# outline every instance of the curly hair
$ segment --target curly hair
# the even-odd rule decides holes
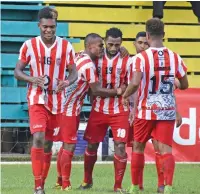
[[[151,18],[153,19],[149,19],[146,23],[146,30],[150,35],[151,36],[164,36],[164,24],[160,19],[156,18]]]
[[[49,19],[53,19],[57,20],[58,14],[58,12],[54,9],[49,7],[45,7],[39,11],[38,15],[38,19],[41,20],[42,18]]]
[[[114,28],[110,28],[110,29],[106,31],[106,38],[105,36],[106,40],[110,35],[112,38],[118,38],[118,37],[122,38],[123,35],[121,30],[117,28],[113,27]]]

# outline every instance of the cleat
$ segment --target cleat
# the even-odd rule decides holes
[[[37,187],[34,192],[34,194],[45,194],[44,190],[40,187]]]
[[[172,194],[172,186],[166,185],[164,189],[164,194]]]
[[[139,194],[140,193],[139,186],[137,185],[131,185],[131,187],[127,193],[130,194]]]
[[[157,189],[157,193],[164,193],[165,186],[163,185],[159,186]]]
[[[67,191],[68,192],[72,190],[72,188],[70,184],[68,187],[67,185],[67,187],[63,189],[61,186],[61,189],[63,191]]]
[[[83,182],[79,187],[78,189],[84,190],[89,189],[91,189],[93,185],[91,182],[91,184]]]
[[[62,187],[62,185],[58,184],[57,182],[54,187],[52,188],[54,189],[58,189],[59,191]]]
[[[144,191],[144,187],[139,187],[140,192],[143,192]]]
[[[119,188],[118,188],[114,189],[115,194],[116,193],[123,194],[127,194],[127,191],[125,189]]]

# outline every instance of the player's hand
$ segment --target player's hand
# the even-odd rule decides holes
[[[120,49],[120,56],[121,58],[125,57],[129,55],[129,52],[128,51],[125,47],[121,46]]]
[[[127,86],[124,84],[123,83],[120,87],[122,91],[122,93],[123,95],[126,90]]]
[[[66,82],[66,80],[61,80],[57,79],[57,83],[58,81],[57,86],[56,93],[58,93],[62,91],[68,86],[69,86],[69,83]]]
[[[176,127],[179,127],[182,123],[182,117],[179,112],[176,112]]]
[[[41,76],[37,77],[32,77],[31,80],[32,83],[42,88],[44,88],[45,78],[45,76]]]

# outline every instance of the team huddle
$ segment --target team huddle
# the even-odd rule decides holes
[[[77,141],[77,133],[79,125],[81,109],[83,105],[85,96],[89,95],[92,108],[85,132],[84,139],[88,142],[84,156],[84,174],[83,181],[79,188],[81,190],[91,189],[93,185],[93,170],[97,157],[97,151],[100,143],[104,140],[108,127],[112,130],[114,145],[114,160],[115,180],[113,188],[113,192],[136,194],[144,190],[143,181],[143,171],[145,163],[144,155],[145,145],[148,140],[152,138],[155,153],[158,181],[157,193],[171,194],[175,164],[174,157],[172,153],[172,139],[175,122],[178,127],[181,123],[181,116],[177,111],[174,93],[175,87],[183,90],[188,88],[187,69],[180,56],[164,46],[162,41],[164,36],[164,23],[159,19],[154,18],[146,21],[146,32],[138,32],[134,45],[138,54],[131,57],[127,49],[121,46],[123,35],[120,29],[114,27],[107,30],[104,39],[96,33],[89,33],[84,40],[84,50],[76,52],[68,41],[55,35],[58,12],[51,8],[45,7],[39,11],[38,16],[39,20],[40,36],[28,40],[21,46],[19,60],[15,69],[15,78],[29,82],[27,97],[29,106],[30,128],[33,139],[33,144],[31,152],[32,169],[35,181],[34,194],[44,194],[44,185],[50,166],[52,154],[51,150],[54,141],[61,141],[63,144],[57,156],[57,171],[58,175],[55,188],[68,192],[72,190],[70,179],[72,160]],[[127,163],[126,145],[132,147],[131,171],[132,183],[130,189],[125,191],[122,187],[122,183]],[[26,65],[30,65],[30,76],[23,72]]]

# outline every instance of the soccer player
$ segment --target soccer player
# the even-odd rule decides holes
[[[162,158],[160,166],[163,170],[165,183],[164,193],[172,194],[172,184],[175,165],[174,157],[172,154],[172,142],[175,119],[176,119],[176,107],[173,87],[174,85],[175,77],[177,77],[180,83],[180,90],[188,89],[187,70],[180,56],[174,52],[163,46],[164,29],[164,25],[161,20],[154,18],[146,22],[147,41],[150,46],[150,48],[136,55],[136,59],[133,63],[133,68],[134,72],[132,81],[128,86],[123,96],[123,103],[127,105],[127,100],[129,96],[136,92],[139,87],[136,117],[134,121],[134,133],[133,138],[134,140],[131,165],[132,185],[129,193],[135,194],[139,193],[139,176],[144,167],[144,151],[146,142],[151,138],[152,130],[154,134],[154,138],[158,141],[158,148]]]
[[[59,129],[59,124],[63,110],[64,90],[65,88],[75,82],[78,78],[75,64],[74,63],[74,51],[72,46],[68,41],[56,36],[57,19],[58,15],[57,11],[49,7],[45,7],[39,11],[38,16],[39,21],[38,26],[40,30],[40,36],[27,40],[22,46],[20,50],[19,59],[15,69],[15,76],[18,80],[22,80],[28,82],[28,96],[27,94],[29,108],[30,126],[31,133],[33,136],[33,145],[31,149],[31,153],[32,169],[35,181],[35,189],[34,194],[44,194],[42,179],[43,174],[42,173],[43,167],[48,168],[51,158],[51,153],[44,154],[44,142],[45,138],[52,141],[56,140],[56,135],[54,129]],[[28,64],[30,68],[30,76],[24,73],[24,69]],[[66,80],[66,69],[69,69],[69,75]]]
[[[157,192],[159,193],[163,193],[164,191],[164,175],[162,170],[160,167],[161,154],[159,153],[158,144],[157,140],[153,139],[153,134],[151,134],[152,138],[152,142],[154,147],[155,152],[155,156],[156,166],[158,178],[158,187]],[[132,106],[137,103],[137,92],[131,96],[129,100],[130,102],[130,112],[129,119],[131,127],[129,132],[130,132],[129,136],[128,137],[128,141],[127,146],[132,147],[132,141],[133,143],[132,137],[133,131],[133,127],[132,127],[134,120],[136,108],[136,106]],[[146,36],[146,32],[140,32],[136,35],[136,39],[134,43],[135,48],[137,53],[140,53],[145,50],[149,48],[149,47]],[[176,118],[176,126],[178,127],[180,126],[182,122],[182,118],[180,114],[177,111]],[[141,171],[141,174],[139,180],[139,186],[140,190],[143,190],[143,171]],[[132,59],[135,60],[136,57],[134,55]],[[175,83],[175,87],[179,85]]]
[[[63,146],[59,152],[57,163],[58,163],[58,172],[59,174],[56,186],[56,188],[60,188],[62,185],[62,190],[68,191],[72,189],[70,181],[71,163],[77,140],[77,131],[79,126],[80,114],[84,99],[87,93],[89,88],[90,88],[94,96],[109,97],[120,96],[125,90],[125,88],[120,88],[120,86],[110,89],[100,87],[100,83],[98,81],[98,76],[96,71],[96,67],[94,61],[98,58],[102,57],[104,53],[103,40],[98,34],[92,33],[86,36],[84,44],[85,46],[85,51],[79,53],[75,60],[76,65],[78,73],[78,80],[74,84],[67,88],[65,105],[64,114],[61,127],[61,141],[64,142]]]
[[[84,138],[88,143],[87,147],[85,151],[84,160],[84,178],[83,182],[80,187],[80,189],[88,189],[92,187],[93,183],[92,176],[93,168],[97,159],[97,151],[99,143],[103,141],[107,130],[110,125],[113,135],[115,152],[114,157],[115,180],[114,189],[115,192],[122,191],[122,182],[127,162],[127,155],[125,149],[125,144],[127,140],[127,134],[129,127],[128,119],[129,113],[129,109],[122,104],[122,96],[108,97],[105,98],[98,96],[94,98],[92,108],[85,133]],[[122,41],[122,32],[116,28],[112,28],[106,31],[105,43],[106,47],[105,52],[103,57],[99,58],[96,62],[98,73],[99,80],[103,88],[115,88],[119,87],[124,84],[128,84],[129,77],[132,70],[132,65],[130,56],[120,57],[120,48]]]

